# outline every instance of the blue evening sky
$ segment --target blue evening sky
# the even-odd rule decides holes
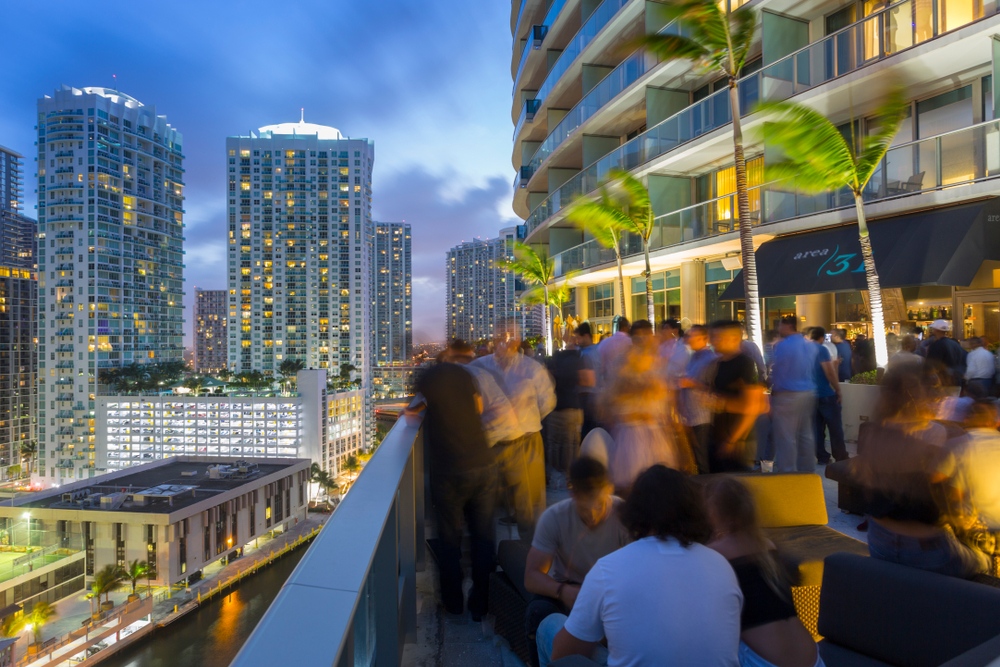
[[[411,222],[413,229],[413,311],[415,343],[444,340],[444,261],[447,248],[477,236],[495,236],[499,228],[516,222],[511,207],[511,102],[509,0],[410,0],[242,2],[176,0],[166,4],[130,2],[80,2],[8,0],[3,7],[5,65],[0,98],[0,143],[25,155],[25,204],[29,215],[35,215],[35,100],[65,84],[77,87],[113,85],[112,75],[117,75],[118,88],[161,113],[183,134],[186,159],[186,337],[191,338],[194,288],[225,289],[225,137],[274,123],[298,121],[301,106],[308,122],[334,126],[348,136],[374,139],[376,155],[373,186],[373,215],[376,220]]]

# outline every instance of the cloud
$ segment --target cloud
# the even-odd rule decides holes
[[[488,177],[482,185],[468,187],[456,192],[452,185],[456,177],[453,171],[435,175],[418,165],[392,172],[380,179],[373,205],[373,214],[377,220],[409,222],[412,226],[413,318],[414,342],[443,341],[445,334],[445,255],[447,250],[460,243],[478,237],[496,237],[500,229],[520,222],[510,214],[508,218],[499,213],[502,207],[508,209],[511,196],[510,185],[505,177],[498,175]]]

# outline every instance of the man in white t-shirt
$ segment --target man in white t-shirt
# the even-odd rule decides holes
[[[568,618],[560,614],[549,615],[538,628],[537,638],[540,667],[568,655],[582,655],[612,667],[659,667],[677,665],[716,667],[737,667],[741,612],[743,597],[734,572],[724,557],[703,545],[711,531],[695,484],[681,473],[657,464],[639,476],[621,514],[623,523],[637,541],[599,560],[587,575]],[[607,638],[606,653],[599,643]]]

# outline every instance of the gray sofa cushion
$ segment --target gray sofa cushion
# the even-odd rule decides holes
[[[829,642],[884,662],[902,667],[937,667],[1000,634],[1000,590],[966,581],[857,555],[839,553],[828,557],[825,562],[818,623],[818,632]]]

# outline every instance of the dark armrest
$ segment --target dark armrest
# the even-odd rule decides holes
[[[941,667],[986,667],[994,662],[993,661],[1000,657],[1000,636],[997,636],[944,663]]]

